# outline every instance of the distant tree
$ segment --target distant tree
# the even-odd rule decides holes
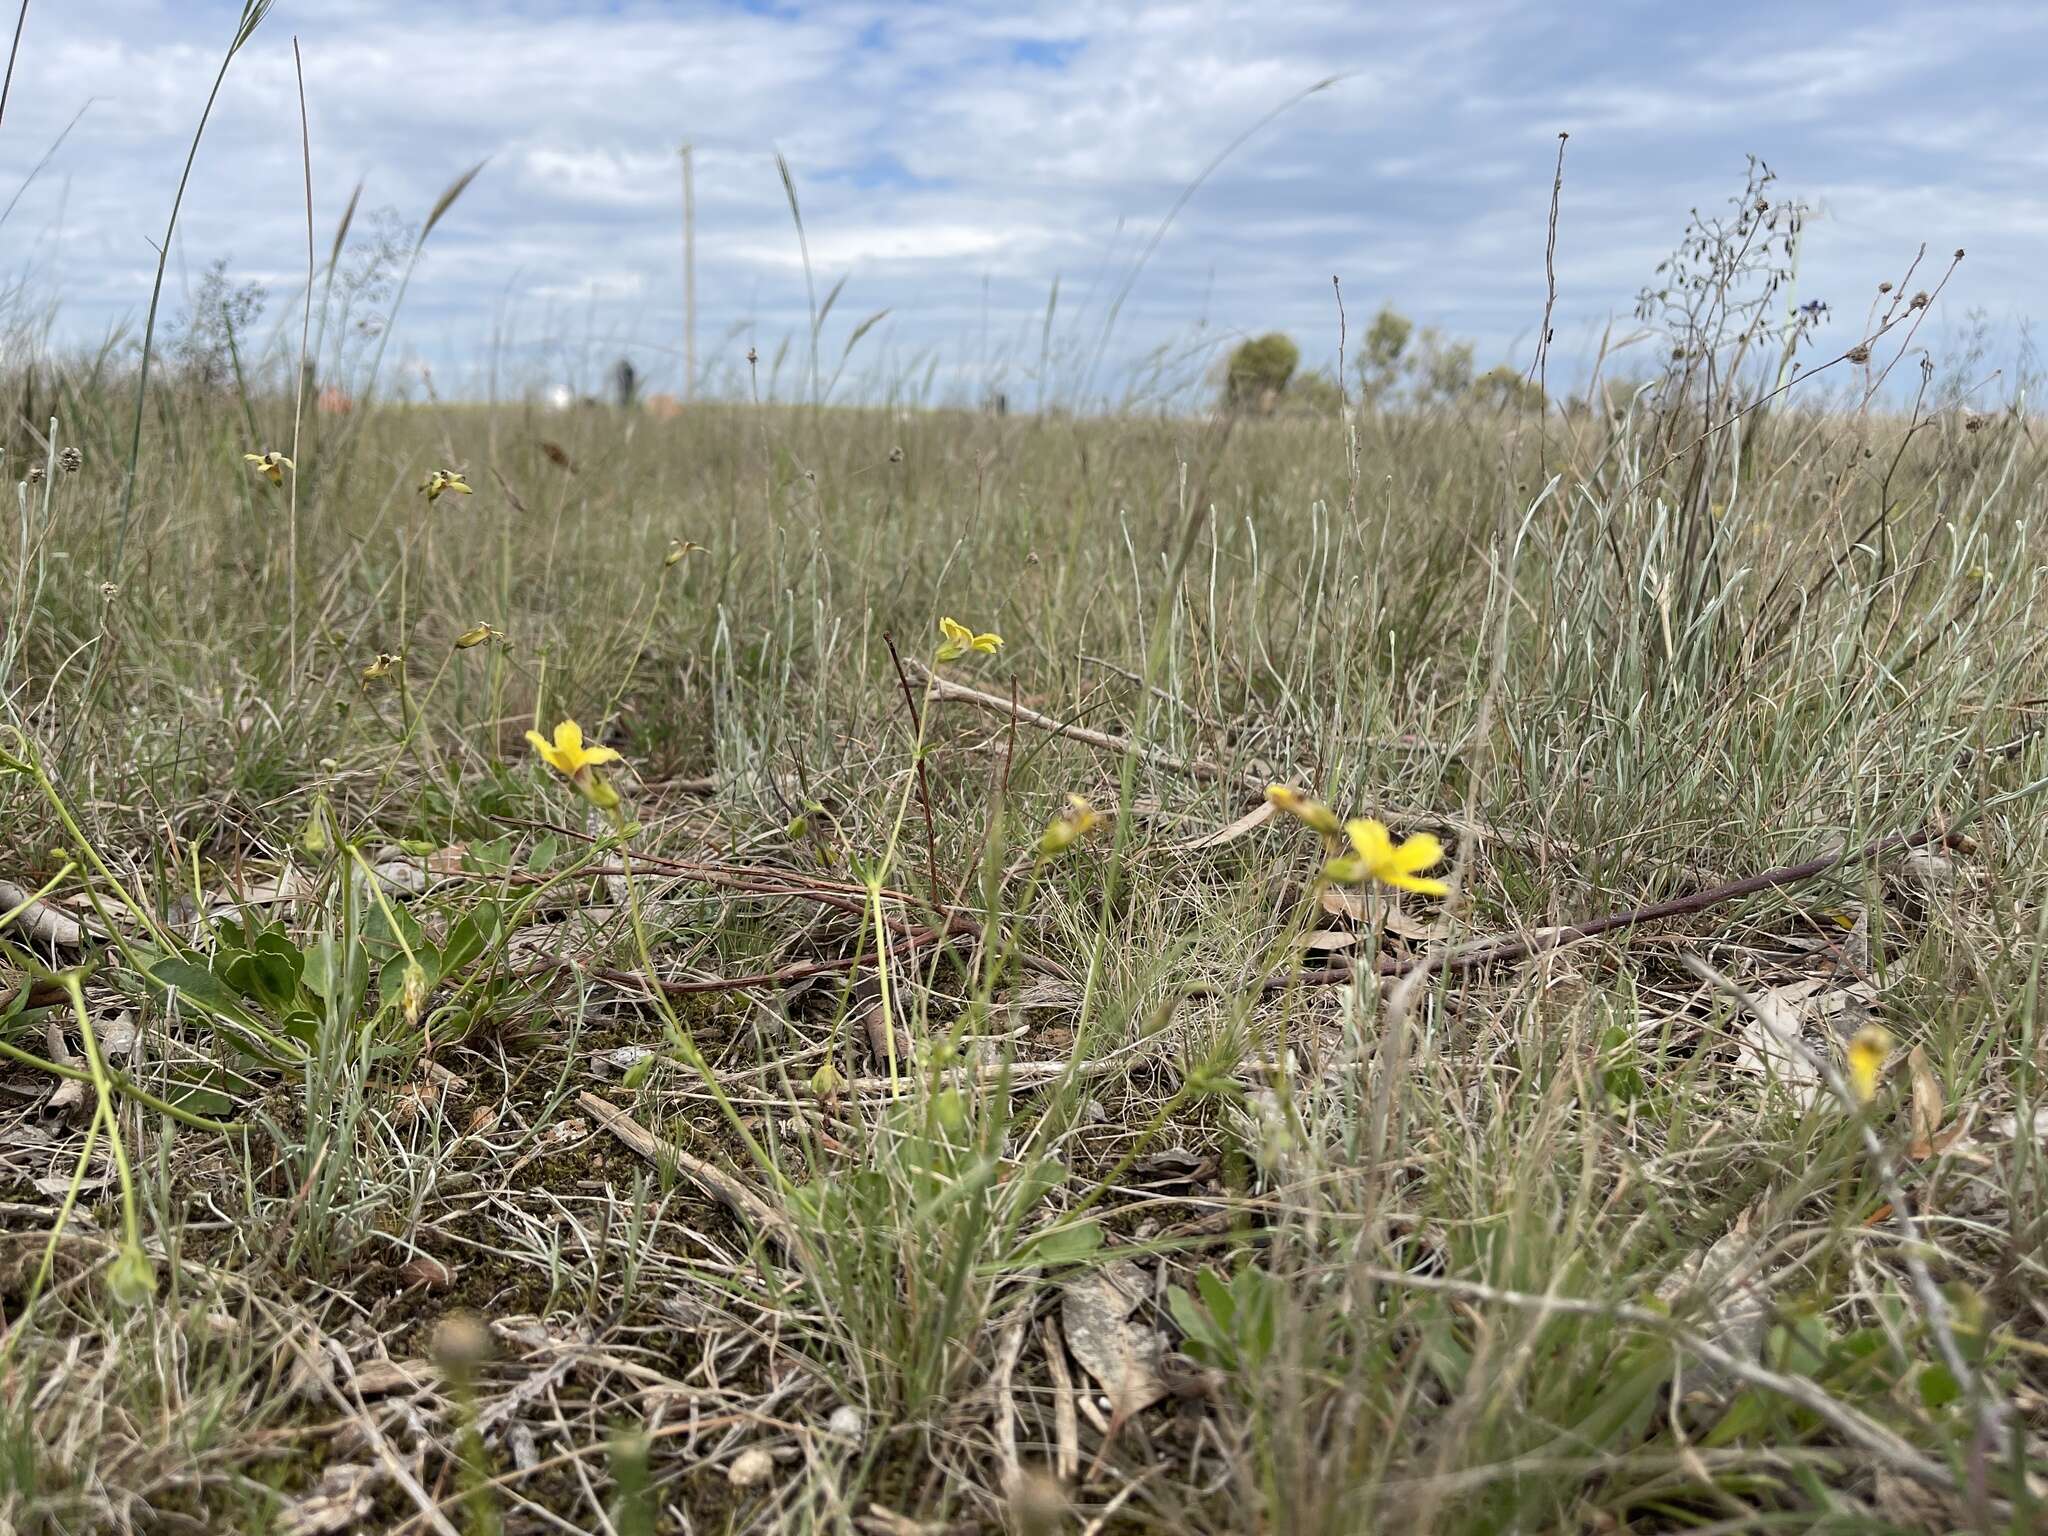
[[[1444,403],[1456,401],[1471,390],[1474,374],[1474,347],[1471,342],[1450,342],[1433,328],[1424,328],[1414,370],[1418,403]]]
[[[1299,347],[1283,333],[1273,332],[1241,343],[1228,357],[1225,379],[1225,404],[1234,409],[1271,410],[1285,390],[1300,361]]]
[[[637,404],[640,390],[640,380],[636,368],[629,358],[620,357],[612,369],[612,391],[615,404],[622,409],[631,409]]]
[[[1404,356],[1414,331],[1413,323],[1390,307],[1383,305],[1374,318],[1365,336],[1359,364],[1361,390],[1367,400],[1375,402],[1392,393],[1399,381]]]

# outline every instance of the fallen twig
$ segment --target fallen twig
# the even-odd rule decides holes
[[[1853,862],[1861,862],[1939,842],[1959,841],[1951,834],[1925,829],[1911,834],[1891,834],[1854,851],[1847,849],[1715,886],[1685,896],[1569,924],[1539,929],[1520,937],[1486,940],[1448,951],[1405,957],[1378,957],[1374,969],[1381,976],[1404,976],[1424,965],[1445,974],[1511,963],[1604,934],[1672,917],[1688,915],[1764,890],[1799,883]],[[1345,983],[1355,978],[1356,968],[1346,959],[1337,956],[1314,972],[1267,977],[1266,990],[1282,990],[1297,983],[1312,984]]]
[[[1240,783],[1256,790],[1264,787],[1255,777],[1236,773],[1207,760],[1178,758],[1157,748],[1140,746],[1129,739],[1072,723],[1004,698],[948,680],[913,658],[904,663],[928,685],[932,702],[963,702],[1050,733],[1120,754],[1133,752],[1149,765],[1209,782]]]
[[[929,701],[965,703],[1025,725],[1116,754],[1133,754],[1151,767],[1212,783],[1239,786],[1252,793],[1263,794],[1270,778],[1256,772],[1235,772],[1207,759],[1184,759],[1124,737],[1072,723],[996,695],[949,680],[912,658],[904,664],[930,685]],[[1403,826],[1438,827],[1490,843],[1523,849],[1550,848],[1573,853],[1571,845],[1531,835],[1510,833],[1482,821],[1461,818],[1423,808],[1382,805],[1372,810],[1380,819]]]
[[[578,1094],[579,1105],[633,1152],[658,1167],[673,1167],[789,1253],[796,1248],[796,1232],[788,1220],[732,1175],[660,1139],[637,1124],[630,1115],[600,1095],[586,1090]]]

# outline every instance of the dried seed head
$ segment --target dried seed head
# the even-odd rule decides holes
[[[1871,356],[1870,348],[1863,344],[1858,344],[1847,351],[1845,359],[1856,365],[1868,364]]]
[[[754,346],[750,345],[746,353],[746,359],[751,367],[757,364],[758,360],[758,354],[757,350]]]
[[[122,1308],[137,1308],[155,1298],[156,1276],[153,1264],[140,1247],[130,1244],[125,1247],[106,1273],[105,1282],[109,1296]]]
[[[1893,285],[1889,280],[1880,282],[1877,289],[1879,294],[1887,294],[1892,291]]]
[[[120,587],[112,581],[105,581],[100,584],[99,591],[103,601],[111,603],[120,596]]]
[[[27,482],[32,485],[39,484],[45,479],[45,467],[40,464],[32,464],[27,471]]]
[[[1918,310],[1927,307],[1931,301],[1931,297],[1925,290],[1914,293],[1909,302],[1909,309]]]
[[[902,463],[905,457],[903,448],[899,445],[891,448],[888,457],[889,463]]]
[[[59,456],[60,467],[67,473],[77,473],[83,466],[83,455],[79,448],[72,446],[63,449]]]

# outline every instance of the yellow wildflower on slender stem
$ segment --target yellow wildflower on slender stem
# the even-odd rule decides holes
[[[473,493],[472,488],[466,481],[465,472],[457,470],[436,469],[422,481],[419,489],[430,505],[446,493],[469,495]]]
[[[1065,809],[1049,823],[1040,840],[1038,851],[1041,858],[1052,858],[1064,852],[1098,825],[1100,816],[1085,798],[1077,794],[1068,794]]]
[[[616,815],[620,800],[618,792],[593,770],[604,764],[622,760],[617,751],[605,745],[586,746],[581,728],[575,720],[562,720],[555,728],[552,740],[535,730],[528,730],[526,736],[545,763],[566,778],[579,795],[598,809]]]
[[[1423,872],[1442,862],[1445,856],[1442,844],[1433,834],[1419,834],[1396,844],[1385,825],[1375,819],[1363,818],[1346,821],[1343,829],[1353,853],[1329,860],[1323,873],[1331,880],[1342,883],[1377,882],[1391,887],[1439,897],[1449,894],[1446,881],[1424,876]]]
[[[273,449],[262,453],[245,452],[242,457],[254,468],[255,472],[269,480],[274,487],[283,486],[285,471],[295,469],[294,461]]]
[[[1869,1104],[1875,1096],[1884,1066],[1895,1043],[1889,1033],[1880,1025],[1870,1024],[1859,1029],[1846,1047],[1847,1079],[1852,1094],[1859,1105]]]
[[[995,654],[1005,642],[999,634],[992,632],[977,633],[950,617],[942,617],[939,622],[942,639],[934,654],[935,661],[942,664],[957,660],[971,652]]]

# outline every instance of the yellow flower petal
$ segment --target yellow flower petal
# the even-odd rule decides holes
[[[1445,881],[1406,873],[1389,869],[1378,876],[1381,882],[1387,885],[1435,897],[1442,897],[1448,895],[1449,887]]]
[[[1348,840],[1358,856],[1376,877],[1391,866],[1394,858],[1394,848],[1388,829],[1376,819],[1358,818],[1345,823],[1344,830]]]
[[[1419,834],[1405,840],[1392,854],[1392,867],[1401,873],[1416,874],[1428,869],[1441,862],[1444,857],[1444,850],[1438,838],[1430,834]]]
[[[1865,1025],[1852,1037],[1846,1051],[1848,1081],[1852,1093],[1859,1104],[1868,1104],[1875,1095],[1882,1069],[1891,1051],[1893,1042],[1888,1032],[1878,1025]]]

